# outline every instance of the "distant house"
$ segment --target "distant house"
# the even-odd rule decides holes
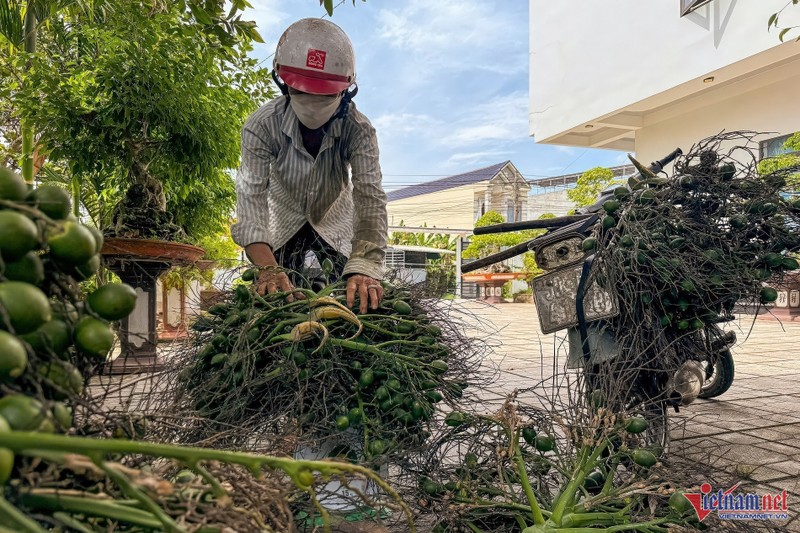
[[[490,166],[441,179],[402,188],[388,193],[388,218],[390,226],[399,226],[402,222],[405,226],[420,227],[425,225],[442,229],[463,229],[472,228],[476,220],[488,211],[493,210],[501,213],[507,221],[519,221],[527,219],[528,207],[528,193],[531,187],[510,160]]]
[[[529,181],[531,188],[528,200],[528,220],[538,219],[543,214],[549,213],[559,216],[564,216],[576,206],[567,196],[567,191],[575,186],[582,172]],[[609,168],[617,179],[635,173],[634,165],[622,165]]]

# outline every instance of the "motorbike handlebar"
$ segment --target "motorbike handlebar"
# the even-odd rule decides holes
[[[505,223],[475,228],[473,234],[477,236],[489,234],[532,229],[543,229],[552,230],[564,227],[593,217],[597,219],[598,215],[590,210],[588,212],[567,216],[512,223]],[[531,249],[537,239],[533,239],[462,266],[462,272],[467,273],[524,253]],[[665,157],[651,164],[649,168],[652,172],[657,173],[683,153],[682,149],[678,148]],[[602,194],[598,202],[602,201]]]
[[[651,164],[650,170],[656,173],[660,172],[665,166],[675,160],[679,156],[683,154],[682,149],[678,148],[662,159],[655,162]]]
[[[466,264],[462,265],[462,273],[468,273],[517,256],[529,251],[532,244],[536,239],[530,240],[514,246],[508,249],[474,261]]]

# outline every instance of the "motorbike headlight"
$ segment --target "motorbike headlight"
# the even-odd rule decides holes
[[[672,393],[673,397],[677,396],[681,405],[687,405],[696,400],[700,393],[705,379],[705,374],[703,366],[700,362],[692,360],[684,363],[674,374],[671,385]]]
[[[540,246],[536,251],[535,256],[536,265],[545,270],[551,270],[563,266],[575,263],[582,260],[586,254],[581,247],[583,240],[580,236],[574,236],[560,240]]]

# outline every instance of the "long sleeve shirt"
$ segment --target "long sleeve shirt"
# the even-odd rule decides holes
[[[383,275],[383,262],[387,236],[386,194],[383,190],[376,133],[370,122],[351,102],[346,118],[337,118],[328,125],[317,158],[312,157],[304,148],[298,120],[286,98],[282,96],[271,101],[253,113],[245,123],[242,133],[242,157],[236,180],[238,222],[231,227],[234,242],[244,247],[255,242],[267,243],[274,251],[284,245],[307,221],[327,243],[349,258],[342,274],[363,274],[379,280]]]

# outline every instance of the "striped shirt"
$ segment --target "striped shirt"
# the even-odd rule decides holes
[[[328,244],[349,258],[342,274],[363,274],[379,280],[383,275],[383,262],[387,236],[386,195],[381,184],[382,179],[376,133],[370,122],[351,102],[346,119],[335,119],[328,125],[319,153],[315,160],[304,148],[298,120],[284,95],[261,107],[248,118],[242,130],[242,158],[236,181],[238,222],[231,227],[234,241],[242,247],[258,242],[267,243],[273,250],[280,249],[307,221]]]

